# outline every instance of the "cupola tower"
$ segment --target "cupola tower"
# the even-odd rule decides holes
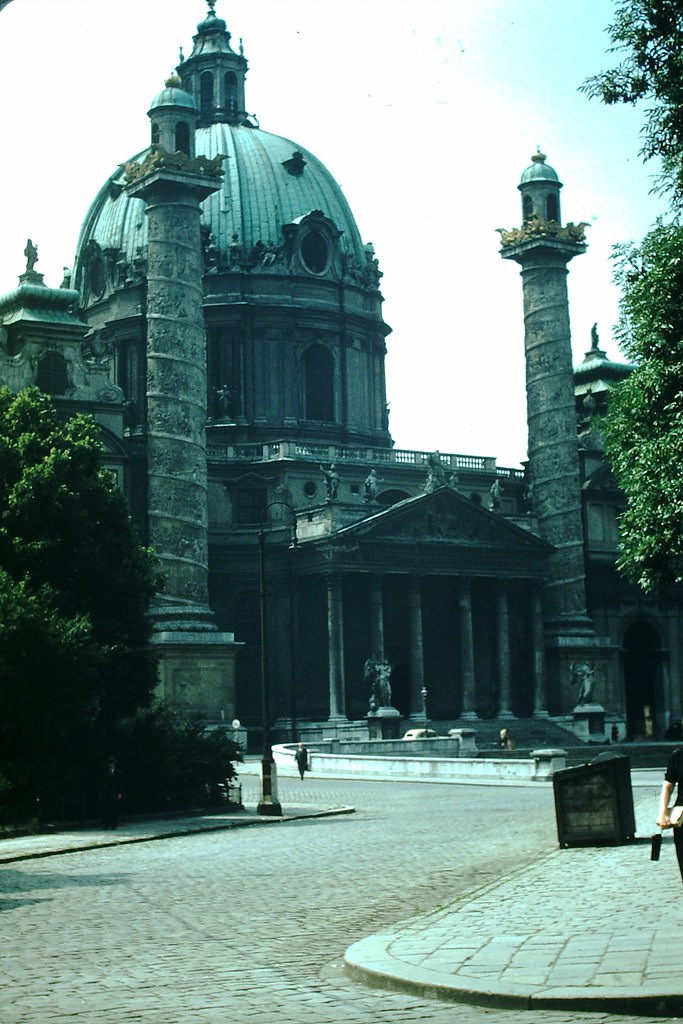
[[[199,126],[204,127],[212,124],[223,123],[238,125],[244,123],[247,117],[245,106],[245,81],[248,65],[242,51],[241,42],[239,54],[231,48],[231,34],[227,29],[226,22],[217,16],[214,9],[216,0],[207,0],[209,7],[207,17],[198,25],[191,54],[185,61],[182,57],[177,69],[183,85],[193,98],[199,113]]]

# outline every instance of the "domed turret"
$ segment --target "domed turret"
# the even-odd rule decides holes
[[[542,221],[554,221],[561,224],[560,197],[560,191],[562,185],[556,172],[552,167],[546,164],[546,155],[539,150],[531,156],[532,163],[523,173],[518,187],[522,196],[522,204],[523,220],[527,221],[536,216]]]
[[[166,79],[164,89],[155,96],[148,112],[151,123],[151,135],[152,145],[159,146],[169,153],[182,152],[192,159],[194,155],[194,138],[198,117],[197,107],[191,95],[182,88],[182,82],[178,75],[174,74]]]

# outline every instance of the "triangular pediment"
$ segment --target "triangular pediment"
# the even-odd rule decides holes
[[[537,537],[505,519],[502,515],[484,510],[448,486],[434,492],[407,499],[336,532],[329,539],[364,542],[438,544],[461,547],[492,548],[533,552],[542,557],[550,550],[549,546]]]

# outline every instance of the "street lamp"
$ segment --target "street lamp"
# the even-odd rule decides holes
[[[423,702],[424,718],[425,722],[424,726],[425,730],[428,730],[428,725],[429,723],[427,711],[427,704],[428,690],[424,685],[421,690],[421,695]]]
[[[261,770],[261,797],[257,807],[257,812],[264,815],[279,816],[283,813],[277,797],[277,786],[276,769],[272,752],[270,698],[270,686],[268,668],[267,615],[265,557],[265,522],[268,511],[273,507],[279,505],[288,509],[292,516],[292,534],[290,547],[297,547],[296,520],[296,511],[288,502],[278,500],[269,503],[263,508],[259,526],[259,586],[261,661],[262,717],[263,743]]]

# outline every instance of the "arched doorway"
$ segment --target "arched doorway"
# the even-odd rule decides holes
[[[655,723],[660,719],[663,708],[663,698],[661,680],[661,642],[656,629],[649,622],[637,621],[628,627],[624,635],[623,651],[624,686],[627,724],[627,735],[631,738],[651,738],[655,732]]]

